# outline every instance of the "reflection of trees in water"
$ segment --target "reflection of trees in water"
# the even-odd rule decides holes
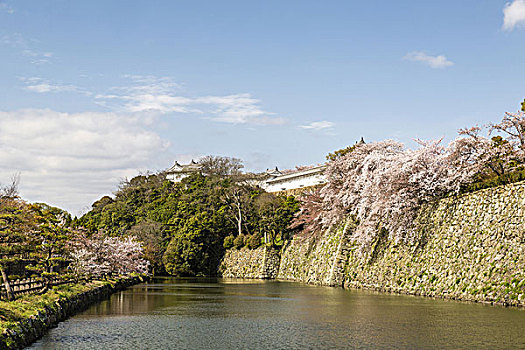
[[[201,278],[197,279],[191,278],[186,279],[164,278],[157,278],[152,282],[145,283],[131,287],[126,290],[113,294],[109,300],[105,300],[89,308],[86,313],[92,315],[127,315],[148,314],[157,312],[162,313],[170,313],[170,310],[176,308],[186,314],[194,312],[199,313],[198,304],[208,304],[217,306],[225,300],[220,296],[224,294],[222,285],[216,283],[218,279],[210,278]],[[197,301],[197,305],[191,304]],[[191,308],[185,307],[191,305]]]
[[[78,317],[72,322],[65,322],[43,339],[46,348],[138,348],[241,349],[262,348],[266,349],[397,348],[515,348],[525,342],[522,327],[525,315],[521,310],[508,309],[473,304],[364,291],[312,286],[297,283],[270,281],[187,279],[166,278],[139,285],[119,293],[91,308],[88,317]]]

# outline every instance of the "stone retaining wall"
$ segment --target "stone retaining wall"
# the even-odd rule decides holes
[[[219,272],[222,277],[229,278],[243,278],[266,279],[275,279],[279,268],[280,254],[277,250],[265,247],[260,247],[256,249],[250,249],[245,247],[239,250],[234,248],[227,251],[219,269]]]
[[[281,263],[279,268],[278,279],[298,281],[304,283],[334,286],[342,286],[342,274],[346,260],[344,259],[345,253],[346,241],[345,236],[348,231],[348,227],[340,227],[340,228],[328,230],[321,236],[312,238],[296,237],[284,246],[282,252]]]
[[[44,335],[47,330],[54,327],[60,322],[84,310],[94,303],[108,298],[111,294],[143,281],[138,277],[128,278],[117,282],[113,285],[104,285],[76,295],[68,299],[64,298],[59,299],[54,303],[50,305],[46,305],[42,311],[37,314],[19,322],[17,325],[6,330],[0,336],[0,349],[22,349],[35,341]]]
[[[417,242],[412,245],[397,244],[386,237],[376,243],[372,251],[362,256],[352,241],[353,227],[349,223],[345,228],[331,229],[320,236],[307,238],[297,237],[283,246],[277,278],[314,284],[374,289],[383,291],[518,306],[525,306],[525,182],[483,190],[460,196],[443,199],[422,207],[416,222],[419,236]],[[228,252],[224,263],[229,266],[229,277],[257,278],[260,273],[238,273],[239,268],[245,271],[258,270],[262,261],[261,251],[246,252],[242,250],[234,253]]]
[[[518,183],[510,185],[484,190],[458,197],[444,199],[422,208],[418,217],[419,235],[418,243],[411,246],[398,245],[388,240],[381,245],[372,262],[371,255],[360,256],[351,250],[346,264],[345,286],[370,288],[393,292],[517,306],[525,306],[525,183]]]

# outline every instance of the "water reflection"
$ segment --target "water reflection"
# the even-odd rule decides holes
[[[35,345],[32,349],[180,349],[281,349],[412,348],[416,349],[473,348],[525,348],[525,310],[509,309],[448,301],[310,286],[293,283],[271,281],[196,279],[158,279],[152,282],[136,286],[119,293],[61,324]]]

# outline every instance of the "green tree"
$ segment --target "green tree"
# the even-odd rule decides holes
[[[229,235],[224,238],[223,246],[225,249],[229,249],[233,247],[235,238],[235,236],[231,235]]]
[[[34,223],[27,204],[20,199],[3,196],[0,200],[0,271],[4,285],[6,289],[8,299],[12,300],[14,297],[6,270],[13,264],[29,258],[29,255],[34,246],[34,242],[31,241],[31,237],[27,234],[34,230]]]
[[[238,176],[230,180],[224,187],[221,198],[228,209],[226,216],[236,227],[237,235],[242,235],[243,233],[250,234],[253,228],[249,219],[253,216],[253,199],[259,194],[260,189],[251,184],[249,176]]]
[[[299,211],[299,202],[292,196],[279,196],[269,193],[261,193],[256,199],[255,203],[257,214],[257,219],[258,231],[264,233],[264,242],[273,246],[290,238],[292,232],[290,225],[294,217],[295,213]]]
[[[116,192],[114,199],[105,196],[93,204],[92,210],[76,221],[76,225],[85,226],[90,234],[101,232],[111,236],[134,235],[142,242],[146,257],[150,262],[154,272],[166,272],[170,274],[184,276],[215,275],[225,250],[233,245],[233,239],[224,239],[229,236],[251,235],[255,232],[265,232],[262,228],[272,231],[273,242],[289,235],[287,227],[293,214],[288,200],[270,195],[275,205],[262,210],[256,203],[265,192],[256,186],[251,176],[239,173],[239,162],[233,161],[214,163],[217,159],[224,161],[223,157],[212,157],[207,175],[195,173],[177,183],[167,181],[164,174],[138,176],[122,183]],[[275,218],[276,223],[270,227],[271,217]],[[264,225],[259,222],[261,218],[266,220]],[[274,208],[278,213],[270,213]]]
[[[257,248],[261,245],[262,241],[262,239],[261,234],[257,233],[255,233],[247,237],[247,241],[246,245],[251,249],[255,249]]]
[[[43,291],[49,289],[53,281],[61,276],[58,270],[66,261],[66,245],[70,238],[71,234],[70,230],[71,218],[69,214],[64,210],[41,203],[31,205],[36,226],[32,234],[35,245],[31,255],[35,262],[27,268],[38,274],[42,280],[44,285]]]
[[[162,259],[166,246],[169,241],[168,235],[166,231],[166,226],[160,223],[152,221],[144,221],[137,224],[130,229],[129,232],[132,236],[137,238],[142,244],[144,258],[150,262],[151,273],[154,274],[164,273],[165,271]]]
[[[223,240],[215,229],[212,219],[204,211],[191,217],[184,221],[182,225],[178,228],[170,242],[164,255],[164,262],[166,271],[172,275],[181,276],[194,276],[215,275],[219,263],[222,256],[222,244]]]
[[[236,249],[240,249],[245,246],[246,240],[246,239],[245,235],[241,234],[234,238],[233,244]]]
[[[332,153],[329,153],[325,158],[329,161],[334,161],[344,156],[349,153],[353,152],[357,146],[358,147],[360,145],[365,144],[364,138],[361,138],[361,140],[352,146],[349,146],[345,148],[337,150]]]
[[[217,156],[210,155],[202,158],[199,162],[201,169],[202,174],[209,176],[223,176],[236,175],[240,174],[240,170],[244,167],[241,160],[237,158]]]

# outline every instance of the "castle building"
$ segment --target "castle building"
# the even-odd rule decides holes
[[[285,191],[321,185],[327,182],[326,176],[324,174],[324,170],[326,169],[326,165],[320,165],[305,169],[284,173],[280,172],[276,167],[272,172],[267,172],[267,178],[263,181],[261,186],[268,192],[274,192]]]
[[[277,168],[269,170],[260,177],[260,180],[255,180],[254,184],[258,185],[268,192],[277,192],[310,187],[320,185],[326,183],[326,178],[323,174],[326,165],[321,165],[299,170],[286,172],[282,172]],[[172,167],[166,170],[166,179],[174,182],[178,182],[196,172],[200,172],[202,167],[199,163],[192,160],[189,164],[182,165],[176,161]]]
[[[180,182],[182,179],[187,177],[196,172],[200,172],[202,166],[198,163],[193,160],[189,164],[183,165],[179,164],[176,160],[173,166],[166,170],[166,179],[175,182]]]
[[[327,183],[327,178],[324,172],[327,166],[325,164],[321,165],[305,167],[292,171],[281,171],[277,168],[268,170],[264,173],[260,174],[251,174],[256,177],[251,181],[252,184],[259,186],[268,192],[279,192],[319,186]],[[201,172],[202,165],[192,160],[188,165],[181,165],[176,161],[174,165],[166,171],[166,178],[174,182],[178,182],[196,172]],[[361,145],[366,144],[363,137],[355,145]]]

